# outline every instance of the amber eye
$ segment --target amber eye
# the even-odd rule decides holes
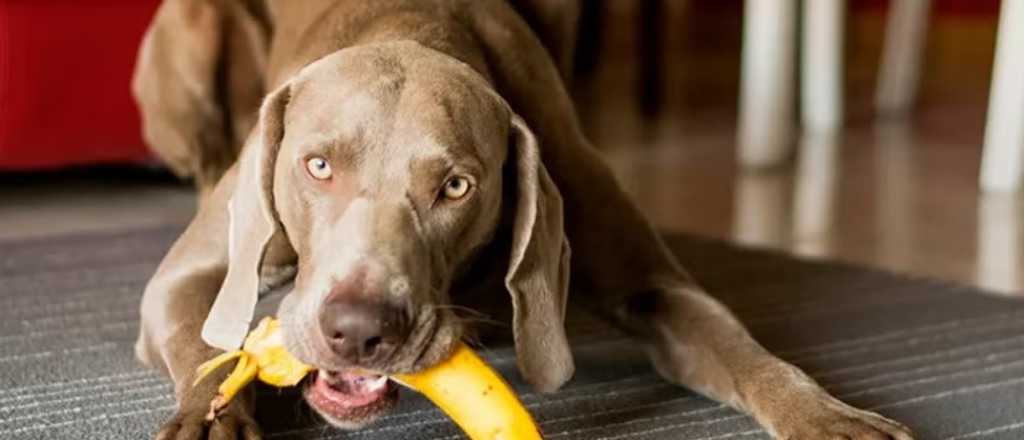
[[[319,180],[326,180],[330,178],[332,174],[332,171],[329,163],[324,158],[318,157],[314,157],[307,160],[306,167],[311,176]]]
[[[444,197],[449,200],[459,200],[467,195],[471,187],[471,183],[469,179],[461,176],[455,176],[448,180],[444,185],[443,192]]]

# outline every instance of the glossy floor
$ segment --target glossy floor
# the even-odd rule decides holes
[[[980,195],[975,187],[980,148],[950,141],[904,125],[853,127],[841,138],[809,137],[800,142],[798,156],[794,163],[781,169],[743,172],[733,166],[731,131],[678,141],[652,142],[642,154],[633,149],[607,151],[624,184],[660,228],[718,237],[746,244],[787,250],[803,256],[838,259],[907,272],[972,283],[1007,293],[1021,289],[1024,247],[1022,205],[1019,197],[1008,195]]]

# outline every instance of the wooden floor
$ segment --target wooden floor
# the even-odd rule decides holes
[[[831,258],[984,286],[1007,295],[1024,288],[1024,214],[1020,196],[980,196],[976,185],[991,56],[992,22],[983,18],[938,23],[929,44],[932,53],[925,75],[920,109],[907,121],[876,121],[869,108],[880,17],[866,16],[851,22],[848,82],[848,130],[835,138],[800,139],[799,152],[790,166],[748,173],[737,169],[734,162],[738,19],[723,15],[705,25],[723,31],[722,46],[679,47],[702,33],[692,30],[684,35],[668,34],[667,52],[685,54],[665,59],[661,109],[652,117],[642,116],[634,98],[638,80],[628,31],[605,37],[604,62],[575,86],[588,132],[612,163],[623,184],[658,226],[669,231],[682,231],[789,251],[812,258]],[[94,170],[36,175],[0,175],[0,240],[37,237],[88,231],[107,231],[187,221],[195,205],[189,186],[145,171]],[[614,8],[626,3],[610,2]]]

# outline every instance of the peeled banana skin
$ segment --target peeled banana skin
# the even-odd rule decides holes
[[[423,394],[433,402],[455,422],[473,440],[535,440],[543,438],[533,419],[504,380],[465,344],[460,344],[448,360],[418,373],[393,375],[391,379]],[[235,370],[219,385],[217,397],[213,399],[207,419],[212,421],[241,389],[256,379],[275,386],[284,387],[297,385],[313,368],[298,361],[284,349],[281,339],[278,320],[267,317],[247,337],[241,350],[224,353],[200,365],[197,370],[196,385],[215,370],[236,358]]]
[[[311,371],[311,367],[302,363],[290,355],[285,349],[281,340],[278,320],[267,317],[248,335],[241,350],[224,353],[200,365],[197,370],[196,385],[215,370],[234,359],[238,360],[232,373],[220,384],[217,395],[211,403],[210,411],[205,418],[212,421],[240,390],[257,378],[267,384],[279,387],[295,386]]]

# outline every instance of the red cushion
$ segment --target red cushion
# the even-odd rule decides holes
[[[129,90],[130,79],[139,42],[158,4],[158,0],[2,0],[0,4],[0,169],[21,169],[62,166],[87,163],[137,161],[148,158],[149,154],[141,139],[139,118]]]

